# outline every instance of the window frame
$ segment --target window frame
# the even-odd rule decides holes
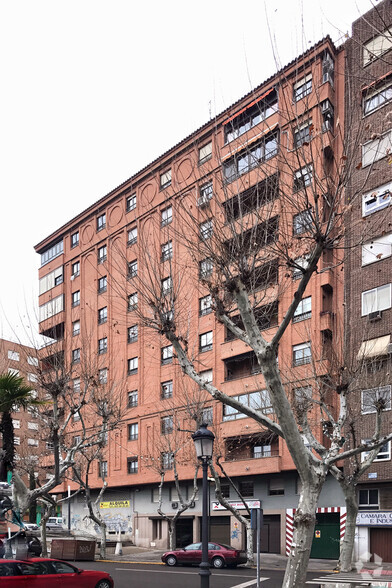
[[[98,339],[98,355],[102,355],[107,353],[108,347],[108,339],[105,335],[105,337]]]
[[[199,334],[199,350],[202,354],[204,352],[211,351],[213,348],[213,332],[212,330],[207,332]]]
[[[136,357],[129,358],[127,361],[127,371],[128,375],[138,374],[138,356],[134,356]],[[134,365],[134,367],[131,367],[131,365]],[[136,364],[136,368],[135,366]]]
[[[206,295],[206,296],[199,298],[199,316],[204,316],[211,313],[212,311],[212,298],[211,294]]]
[[[127,275],[128,275],[128,279],[133,279],[131,278],[137,277],[138,273],[138,260],[133,260],[127,263],[128,270]]]
[[[161,365],[165,365],[170,364],[173,362],[174,353],[173,349],[173,345],[169,345],[161,347]]]
[[[161,382],[161,399],[168,399],[173,397],[173,380],[166,380],[168,381]],[[164,389],[166,388],[167,390]]]
[[[78,319],[72,322],[72,336],[76,336],[80,334],[80,319]]]
[[[80,261],[76,261],[71,264],[71,278],[75,278],[79,276],[80,274]]]
[[[107,246],[106,244],[99,247],[98,246],[97,253],[97,263],[100,264],[104,263],[107,259]]]
[[[134,292],[134,293],[128,295],[127,310],[130,311],[136,310],[138,307],[138,292]],[[131,305],[131,298],[133,298],[136,297],[136,301],[134,301]]]
[[[359,488],[358,491],[358,510],[379,510],[379,504],[380,496],[379,489],[377,488]],[[370,492],[377,492],[377,503],[375,502],[370,502]],[[369,493],[368,494],[368,498],[367,502],[361,502],[361,493],[365,492]]]
[[[392,199],[392,182],[388,182],[379,186],[374,189],[367,192],[362,195],[362,217],[368,216],[391,205]],[[370,208],[365,207],[370,203]]]
[[[105,228],[106,228],[106,212],[104,212],[96,217],[96,231],[99,232]]]
[[[380,450],[376,457],[374,459],[373,464],[377,462],[380,462],[391,461],[391,441],[387,441],[383,446],[381,446]],[[371,451],[372,450],[366,451],[361,452],[361,462],[365,461],[365,460]],[[362,439],[362,443],[366,443],[372,440],[368,439]],[[387,448],[386,450],[383,448]]]
[[[76,307],[80,305],[80,290],[78,290],[71,293],[71,304],[72,308]]]
[[[138,341],[138,324],[134,324],[136,325],[129,326],[127,329],[127,343],[133,343]],[[133,328],[133,332],[132,330]]]
[[[109,307],[105,306],[99,309],[98,310],[98,323],[99,325],[103,324],[107,322],[107,314],[108,308]]]
[[[126,212],[129,212],[135,209],[136,209],[137,201],[137,199],[136,192],[126,197]]]
[[[300,343],[292,346],[292,363],[293,367],[296,367],[304,365],[310,364],[312,360],[312,352],[311,343],[309,340],[308,342]],[[310,352],[307,354],[303,352],[309,351]]]
[[[169,167],[166,171],[161,173],[159,177],[160,177],[159,183],[160,187],[160,190],[163,190],[171,186],[172,180],[172,171]]]
[[[293,236],[299,235],[303,235],[302,234],[310,231],[314,227],[313,216],[312,214],[313,210],[311,207],[293,215]]]
[[[364,93],[362,98],[362,102],[363,116],[365,117],[375,112],[391,102],[392,100],[392,76],[388,76],[383,82],[378,84],[376,83],[372,91],[366,94]],[[368,105],[372,103],[376,99],[377,104],[371,108],[367,108]],[[389,90],[390,98],[385,93]],[[381,102],[382,97],[384,93],[384,100]]]
[[[132,390],[128,392],[127,401],[127,408],[133,408],[138,406],[138,390],[136,389],[137,390]],[[132,396],[132,400],[131,398]]]
[[[75,232],[71,234],[70,239],[70,243],[71,249],[79,245],[79,231],[75,231]]]
[[[161,210],[161,227],[164,227],[172,223],[173,217],[173,207],[170,205]]]
[[[313,87],[312,73],[310,72],[303,76],[303,77],[293,84],[293,102],[297,102],[302,99],[311,94]]]
[[[392,406],[392,389],[391,385],[386,385],[367,389],[361,389],[361,415],[371,414],[375,414],[377,411],[376,407],[371,405],[371,402],[365,402],[366,395],[375,394],[376,397],[374,403],[378,401],[380,396],[385,394],[387,399],[383,398],[386,402],[386,406],[383,410],[383,412],[390,411]]]
[[[202,165],[211,159],[212,159],[212,141],[210,141],[201,147],[200,147],[198,151],[198,161],[199,165]],[[207,150],[206,155],[202,155],[203,150]]]
[[[137,232],[138,234],[137,226],[133,226],[127,230],[127,245],[130,246],[137,243]]]
[[[173,257],[173,245],[172,240],[170,240],[160,245],[162,246],[161,247],[161,260],[162,262],[171,260]]]
[[[307,296],[300,301],[294,313],[292,320],[293,323],[300,322],[304,320],[310,319],[312,315],[312,296]]]
[[[130,456],[132,457],[127,457],[127,474],[129,475],[136,474],[139,472],[139,468],[138,457],[136,456]]]
[[[127,428],[128,438],[127,436],[128,441],[133,441],[138,440],[138,422],[133,422],[135,423],[129,423],[127,427]]]
[[[381,312],[390,309],[392,305],[392,284],[388,283],[368,290],[361,293],[361,317],[367,316],[374,312]],[[381,303],[379,299],[380,297],[380,292],[386,290],[388,299],[385,303]],[[374,295],[374,303],[370,304],[369,302],[366,302],[366,298],[370,298]]]

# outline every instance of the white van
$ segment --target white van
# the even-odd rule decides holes
[[[62,529],[63,527],[64,521],[63,517],[59,516],[57,517],[49,517],[49,518],[46,524],[46,528],[50,530],[51,529]]]

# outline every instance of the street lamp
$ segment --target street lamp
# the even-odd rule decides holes
[[[200,427],[192,436],[195,446],[196,454],[202,465],[203,476],[202,487],[202,559],[199,572],[201,582],[200,584],[201,588],[209,588],[209,578],[211,574],[208,559],[208,483],[207,478],[208,464],[212,456],[213,451],[214,435],[211,431],[207,429],[207,425],[203,423]]]

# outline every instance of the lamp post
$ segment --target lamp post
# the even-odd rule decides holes
[[[207,429],[207,425],[203,423],[200,427],[192,436],[195,446],[196,454],[202,465],[203,476],[202,485],[202,560],[200,566],[200,584],[201,588],[209,588],[209,578],[211,574],[208,559],[208,483],[207,479],[208,465],[213,453],[213,445],[215,436],[211,431]]]

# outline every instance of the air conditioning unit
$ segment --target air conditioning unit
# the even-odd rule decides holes
[[[201,208],[203,208],[209,205],[209,200],[208,196],[204,195],[198,198],[198,206]]]
[[[178,509],[178,502],[172,502],[171,505],[172,509]]]
[[[189,508],[195,508],[195,501],[193,501],[189,504]]]
[[[368,318],[369,322],[374,322],[380,320],[382,317],[382,311],[377,311],[369,313]]]

